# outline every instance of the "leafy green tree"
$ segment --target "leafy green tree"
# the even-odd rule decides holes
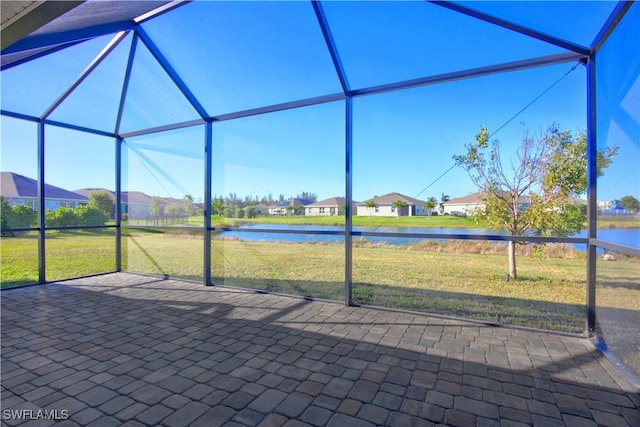
[[[286,210],[288,215],[292,215],[293,211],[294,211],[294,207],[290,204],[286,206],[285,209]]]
[[[8,201],[4,197],[0,196],[0,230],[2,230],[2,236],[8,236],[12,234],[4,230],[11,227],[9,223],[12,209]]]
[[[247,206],[249,207],[245,208],[246,217],[249,218],[254,218],[257,216],[257,212],[255,206]]]
[[[442,193],[441,195],[439,207],[440,214],[444,214],[444,203],[450,201],[450,196],[445,194],[446,193]]]
[[[399,200],[397,200],[392,203],[392,206],[396,209],[398,218],[399,217],[403,215],[403,213],[404,207],[407,206],[406,202]]]
[[[298,198],[306,199],[311,201],[312,202],[316,202],[318,198],[316,193],[304,191],[303,192],[295,196]]]
[[[219,198],[215,198],[212,202],[212,215],[220,216],[220,217],[224,215],[225,208],[224,201],[223,199]]]
[[[634,197],[629,195],[622,197],[619,201],[619,205],[625,209],[631,212],[639,212],[640,210],[640,201]]]
[[[1,222],[2,236],[13,236],[19,233],[17,232],[13,231],[9,231],[6,229],[27,228],[35,226],[37,222],[37,213],[30,206],[24,205],[19,205],[11,206],[8,201],[0,196],[1,210]]]
[[[10,226],[14,228],[26,228],[33,227],[37,225],[37,211],[30,206],[24,205],[17,205],[12,207],[12,210],[10,222]]]
[[[425,203],[424,205],[426,210],[427,210],[429,216],[433,215],[432,214],[433,209],[437,207],[438,206],[438,202],[436,198],[434,197],[429,197]]]
[[[76,213],[75,209],[68,207],[58,207],[55,211],[47,210],[45,214],[45,218],[47,226],[56,227],[66,227],[78,225],[81,225],[77,214]]]
[[[79,220],[80,225],[105,225],[109,217],[107,212],[100,208],[90,203],[86,205],[78,206],[75,210],[76,215]]]
[[[154,224],[158,224],[159,219],[164,216],[164,208],[161,201],[161,198],[157,196],[153,196],[150,203],[149,211],[152,218],[154,222]]]
[[[195,213],[195,207],[193,198],[194,197],[189,194],[188,194],[183,197],[182,204],[182,213],[188,217],[191,216]]]
[[[224,209],[225,215],[225,217],[230,218],[234,218],[237,206],[227,204]]]
[[[235,218],[244,218],[245,214],[245,210],[243,208],[237,207],[235,209]]]
[[[164,208],[164,213],[166,217],[171,218],[172,222],[175,223],[175,220],[184,217],[184,207],[182,203],[171,203]]]
[[[373,208],[374,210],[377,206],[376,202],[372,200],[370,200],[366,202],[366,207],[368,208],[369,212],[369,216],[372,216]]]
[[[115,201],[112,195],[108,191],[102,190],[97,190],[92,192],[89,197],[89,205],[92,205],[102,210],[110,217],[115,217]]]
[[[585,212],[583,207],[572,205],[571,198],[585,194],[587,187],[587,137],[582,132],[575,137],[569,131],[561,132],[553,125],[537,137],[530,137],[526,131],[515,159],[508,162],[509,168],[504,168],[498,141],[489,141],[490,136],[486,127],[482,126],[473,143],[465,144],[465,154],[453,156],[456,164],[467,171],[473,183],[481,190],[485,206],[476,213],[493,229],[506,231],[510,236],[527,235],[565,236],[579,232],[584,226]],[[610,165],[612,159],[616,154],[618,148],[608,148],[599,152],[597,157],[598,175],[602,175],[602,170]],[[515,253],[515,241],[508,242],[509,278],[518,279]]]

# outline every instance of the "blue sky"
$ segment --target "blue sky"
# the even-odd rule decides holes
[[[456,198],[476,191],[465,172],[456,168],[437,179],[453,165],[452,156],[463,152],[465,143],[471,142],[482,124],[493,132],[513,118],[496,136],[505,152],[514,154],[525,130],[534,135],[554,123],[575,133],[586,129],[586,68],[582,65],[564,64],[357,98],[353,102],[353,198],[359,201],[394,191],[422,199],[444,193]],[[148,34],[211,115],[340,92],[340,86],[309,3],[216,3],[191,4],[143,25]],[[558,48],[422,2],[368,5],[330,2],[324,6],[352,89],[561,52]],[[320,199],[345,195],[344,102],[334,102],[305,108],[216,123],[213,135],[214,195],[293,196],[304,191],[316,192]],[[603,68],[598,81],[608,91],[601,101],[599,134],[604,144],[620,146],[619,154],[601,182],[599,200],[631,195],[640,198],[639,55],[620,55],[619,49],[640,51],[637,40],[626,40],[623,26],[619,39],[603,49],[603,57],[618,58],[616,69]],[[200,126],[126,140],[123,190],[135,190],[166,197],[202,196],[204,185],[204,128]],[[111,39],[105,37],[2,72],[2,108],[39,116]],[[73,190],[88,187],[114,188],[114,140],[47,126],[47,183]],[[138,45],[122,125],[123,132],[194,119],[197,115],[141,42]],[[131,39],[129,35],[50,117],[112,132]],[[35,125],[2,117],[2,169],[36,177]],[[564,37],[590,40],[583,27],[608,8],[595,10],[576,19],[582,25],[558,26],[568,12],[563,4],[543,25],[562,29]],[[512,117],[567,73],[566,77],[517,117]],[[35,79],[45,68],[52,79]],[[494,3],[477,4],[490,9]],[[629,13],[639,13],[637,4]],[[511,6],[505,13],[516,13]]]

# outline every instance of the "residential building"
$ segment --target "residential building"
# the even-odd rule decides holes
[[[38,181],[34,179],[12,172],[1,172],[0,179],[0,195],[12,205],[27,205],[36,211],[38,200]],[[75,208],[81,205],[88,203],[88,198],[80,194],[70,191],[45,183],[44,187],[45,209],[54,211],[61,207]]]
[[[425,201],[419,200],[396,192],[392,192],[382,196],[378,196],[368,200],[357,203],[357,211],[356,215],[363,216],[425,216],[429,213],[425,206]],[[371,202],[375,203],[375,207],[368,207],[367,204]],[[404,205],[398,209],[397,204],[398,200]]]
[[[473,216],[478,209],[484,209],[485,205],[485,192],[480,191],[466,196],[451,199],[448,201],[440,204],[438,208],[438,214],[443,215],[450,215],[466,217],[467,216]],[[530,199],[527,197],[521,196],[518,201],[520,207],[523,208],[530,204]]]
[[[616,201],[614,200],[607,200],[605,201],[597,201],[597,207],[599,211],[609,210]]]
[[[313,202],[311,200],[300,198],[291,198],[281,202],[269,208],[269,213],[272,215],[304,215],[305,211],[305,206],[309,205]]]
[[[128,219],[150,219],[151,216],[150,211],[151,201],[153,197],[138,191],[123,191],[121,199],[121,210],[123,214],[127,214]],[[184,207],[184,199],[180,199],[167,197],[160,197],[160,206],[166,210],[172,206]],[[105,191],[111,194],[115,204],[115,192],[102,188],[86,188],[73,191],[89,198],[92,192],[97,191]],[[196,208],[197,204],[192,203],[192,211]],[[174,216],[170,214],[169,216]]]
[[[121,194],[121,205],[122,213],[127,215],[128,220],[141,219],[149,219],[151,216],[150,209],[152,197],[142,192],[136,191],[123,191]]]
[[[439,205],[438,212],[441,215],[468,216],[474,215],[477,210],[485,208],[485,199],[484,192],[477,192],[466,196],[452,199]],[[519,196],[518,203],[520,209],[524,209],[529,206],[531,202],[529,197],[525,196]],[[573,197],[569,197],[568,204],[587,204],[586,200]]]
[[[307,205],[305,209],[305,215],[314,216],[324,216],[345,215],[346,203],[346,198],[342,197],[333,197]],[[352,202],[352,213],[356,213],[356,202]]]
[[[259,203],[254,206],[254,210],[255,209],[257,215],[264,215],[269,213],[271,207],[270,206],[263,203]]]

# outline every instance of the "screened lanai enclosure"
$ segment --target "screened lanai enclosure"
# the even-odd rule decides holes
[[[489,324],[554,331],[593,338],[630,376],[640,372],[640,7],[634,2],[486,1],[291,1],[88,1],[82,2],[3,2],[2,7],[2,289],[115,272],[126,272],[324,300],[468,319]],[[486,188],[477,185],[479,170],[466,170],[459,160],[469,157],[484,128],[490,145],[498,149],[503,168],[491,169],[520,192],[510,219],[528,216],[535,198],[544,198],[544,185],[518,186],[524,169],[537,160],[525,157],[526,145],[561,133],[576,142],[572,166],[563,165],[555,177],[558,182],[586,181],[570,199],[577,216],[566,220],[564,204],[548,207],[540,215],[555,211],[546,227],[509,229],[489,220]],[[513,244],[518,276],[510,275],[508,251]]]

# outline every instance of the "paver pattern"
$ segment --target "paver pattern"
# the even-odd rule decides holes
[[[5,291],[1,295],[1,333],[2,425],[49,426],[271,426],[511,426],[640,426],[640,393],[588,340],[555,334],[489,326],[469,322],[272,295],[122,273],[118,273]],[[34,419],[44,411],[59,415],[57,420]]]

